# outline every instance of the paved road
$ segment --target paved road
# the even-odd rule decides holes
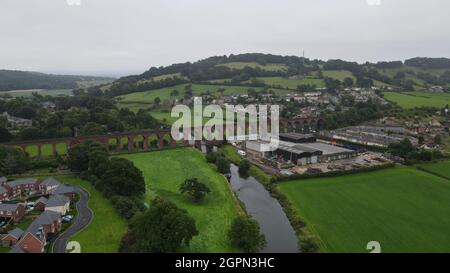
[[[71,237],[75,235],[80,231],[90,224],[93,217],[93,213],[88,206],[88,202],[90,197],[88,192],[81,188],[75,186],[75,191],[79,194],[80,198],[76,204],[76,208],[78,212],[76,219],[73,222],[71,226],[56,238],[53,244],[52,251],[54,253],[66,253],[66,247]]]

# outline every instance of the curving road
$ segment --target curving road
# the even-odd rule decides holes
[[[79,187],[75,187],[75,192],[79,194],[80,198],[76,204],[76,208],[78,212],[77,216],[70,227],[57,237],[53,243],[52,248],[52,253],[66,253],[66,247],[69,241],[69,239],[75,235],[89,225],[93,218],[93,214],[92,210],[88,206],[88,202],[90,197],[89,193],[85,190]]]

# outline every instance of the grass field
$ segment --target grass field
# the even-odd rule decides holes
[[[291,79],[280,77],[260,77],[257,79],[264,81],[265,84],[273,86],[279,86],[283,88],[295,89],[300,85],[308,84],[312,85],[316,85],[316,87],[321,88],[325,87],[325,82],[321,79],[312,78],[296,79]]]
[[[159,97],[163,103],[167,102],[175,98],[180,99],[184,97],[186,84],[184,84],[171,87],[132,93],[119,97],[119,107],[128,108],[135,112],[141,109],[149,108],[154,102],[155,98]],[[235,86],[218,85],[198,84],[192,84],[193,95],[198,96],[209,91],[214,97],[219,97],[223,94],[217,91],[224,88],[223,96],[247,94],[248,89],[252,88],[259,92],[264,88],[257,87]],[[277,94],[285,94],[290,92],[288,90],[276,89],[271,89]],[[175,97],[171,97],[170,95],[173,90],[177,90],[180,94]]]
[[[385,98],[390,101],[396,103],[401,107],[407,109],[411,109],[417,107],[430,107],[443,108],[446,104],[450,104],[450,93],[436,93],[413,91],[415,92],[383,92]]]
[[[168,199],[172,201],[178,206],[187,210],[191,216],[195,219],[197,227],[199,231],[199,235],[193,238],[189,248],[181,250],[184,252],[231,252],[236,251],[230,244],[228,234],[232,220],[237,216],[240,210],[225,178],[214,170],[206,161],[203,155],[197,150],[189,148],[184,148],[154,152],[123,155],[122,157],[132,161],[143,172],[147,186],[147,191],[146,195],[148,200],[157,195]],[[198,178],[200,182],[207,184],[212,191],[201,204],[195,204],[187,197],[180,194],[179,189],[180,184],[186,179],[193,177]]]
[[[446,178],[450,179],[450,161],[440,161],[442,162],[423,164],[421,164],[418,166],[430,172]]]
[[[63,182],[79,186],[87,190],[90,194],[89,206],[94,213],[94,218],[88,227],[76,235],[71,239],[80,242],[83,253],[113,253],[118,251],[120,240],[127,231],[127,224],[125,220],[119,216],[109,201],[102,196],[89,182],[75,177],[67,177],[65,176],[57,178]]]
[[[43,157],[51,157],[52,155],[52,145],[50,144],[43,144],[41,148],[41,153]],[[30,145],[26,148],[26,152],[32,157],[34,157],[38,156],[38,147],[35,145]],[[61,143],[56,145],[56,150],[57,154],[62,155],[68,154],[67,153],[67,145],[63,143]]]
[[[6,247],[4,247],[0,246],[0,253],[8,253],[10,250],[10,248]]]
[[[46,95],[55,96],[68,96],[72,95],[72,90],[70,89],[60,89],[50,90],[34,89],[32,90],[17,90],[0,92],[0,95],[5,94],[12,95],[10,96],[17,97],[31,97],[33,93],[37,93],[43,96],[48,96]]]
[[[127,231],[127,222],[121,218],[112,206],[110,202],[101,195],[89,182],[74,176],[52,176],[56,179],[63,183],[65,183],[79,186],[87,190],[90,194],[89,206],[94,213],[94,217],[90,225],[71,239],[77,241],[81,244],[82,252],[87,253],[113,253],[118,251],[121,238]],[[32,176],[35,178],[45,179],[51,176]],[[25,222],[19,224],[25,225],[29,224]]]
[[[170,95],[173,90],[177,90],[180,94],[175,98],[183,98],[185,91],[185,84],[170,87],[140,92],[131,93],[120,97],[122,102],[153,103],[155,98],[158,97],[160,98],[162,102],[167,101],[171,99]],[[217,95],[219,89],[224,88],[225,90],[223,94],[226,95],[231,95],[246,94],[249,87],[241,86],[230,86],[212,85],[192,84],[193,96],[198,96],[205,92],[210,91],[213,95]],[[257,90],[261,90],[261,88],[253,88]]]
[[[383,252],[450,252],[450,244],[450,181],[413,168],[403,167],[397,167],[380,171],[337,177],[312,179],[299,181],[292,181],[279,184],[279,189],[286,195],[302,218],[307,222],[308,226],[320,239],[320,245],[323,252],[368,252],[365,247],[369,241],[379,241]]]
[[[224,66],[228,67],[232,69],[242,69],[246,67],[256,68],[260,68],[261,70],[272,71],[283,71],[288,69],[287,65],[281,64],[272,64],[262,65],[258,63],[254,62],[229,62],[231,63],[221,64],[216,66]]]
[[[323,76],[326,77],[328,77],[339,80],[342,82],[346,78],[350,78],[354,81],[356,81],[356,77],[354,76],[352,72],[345,70],[324,70],[323,72]]]

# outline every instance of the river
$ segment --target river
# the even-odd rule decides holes
[[[265,235],[267,243],[265,247],[261,252],[264,253],[293,253],[298,252],[297,237],[287,217],[278,201],[272,197],[262,184],[252,177],[246,178],[241,177],[238,171],[238,167],[232,163],[230,171],[231,175],[230,182],[233,190],[241,201],[245,204],[247,212],[259,223],[262,233]]]

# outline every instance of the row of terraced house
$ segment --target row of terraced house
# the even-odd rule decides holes
[[[24,232],[18,228],[11,230],[6,234],[0,235],[0,245],[7,247],[12,247],[10,253],[43,253],[49,237],[60,232],[62,225],[62,218],[70,209],[70,205],[75,195],[74,188],[63,184],[52,178],[47,179],[42,181],[34,178],[9,181],[5,178],[0,178],[0,219],[6,219],[14,222],[18,222],[26,215],[26,203],[14,203],[10,202],[21,196],[41,196],[34,203],[34,211],[43,211],[30,225]]]

